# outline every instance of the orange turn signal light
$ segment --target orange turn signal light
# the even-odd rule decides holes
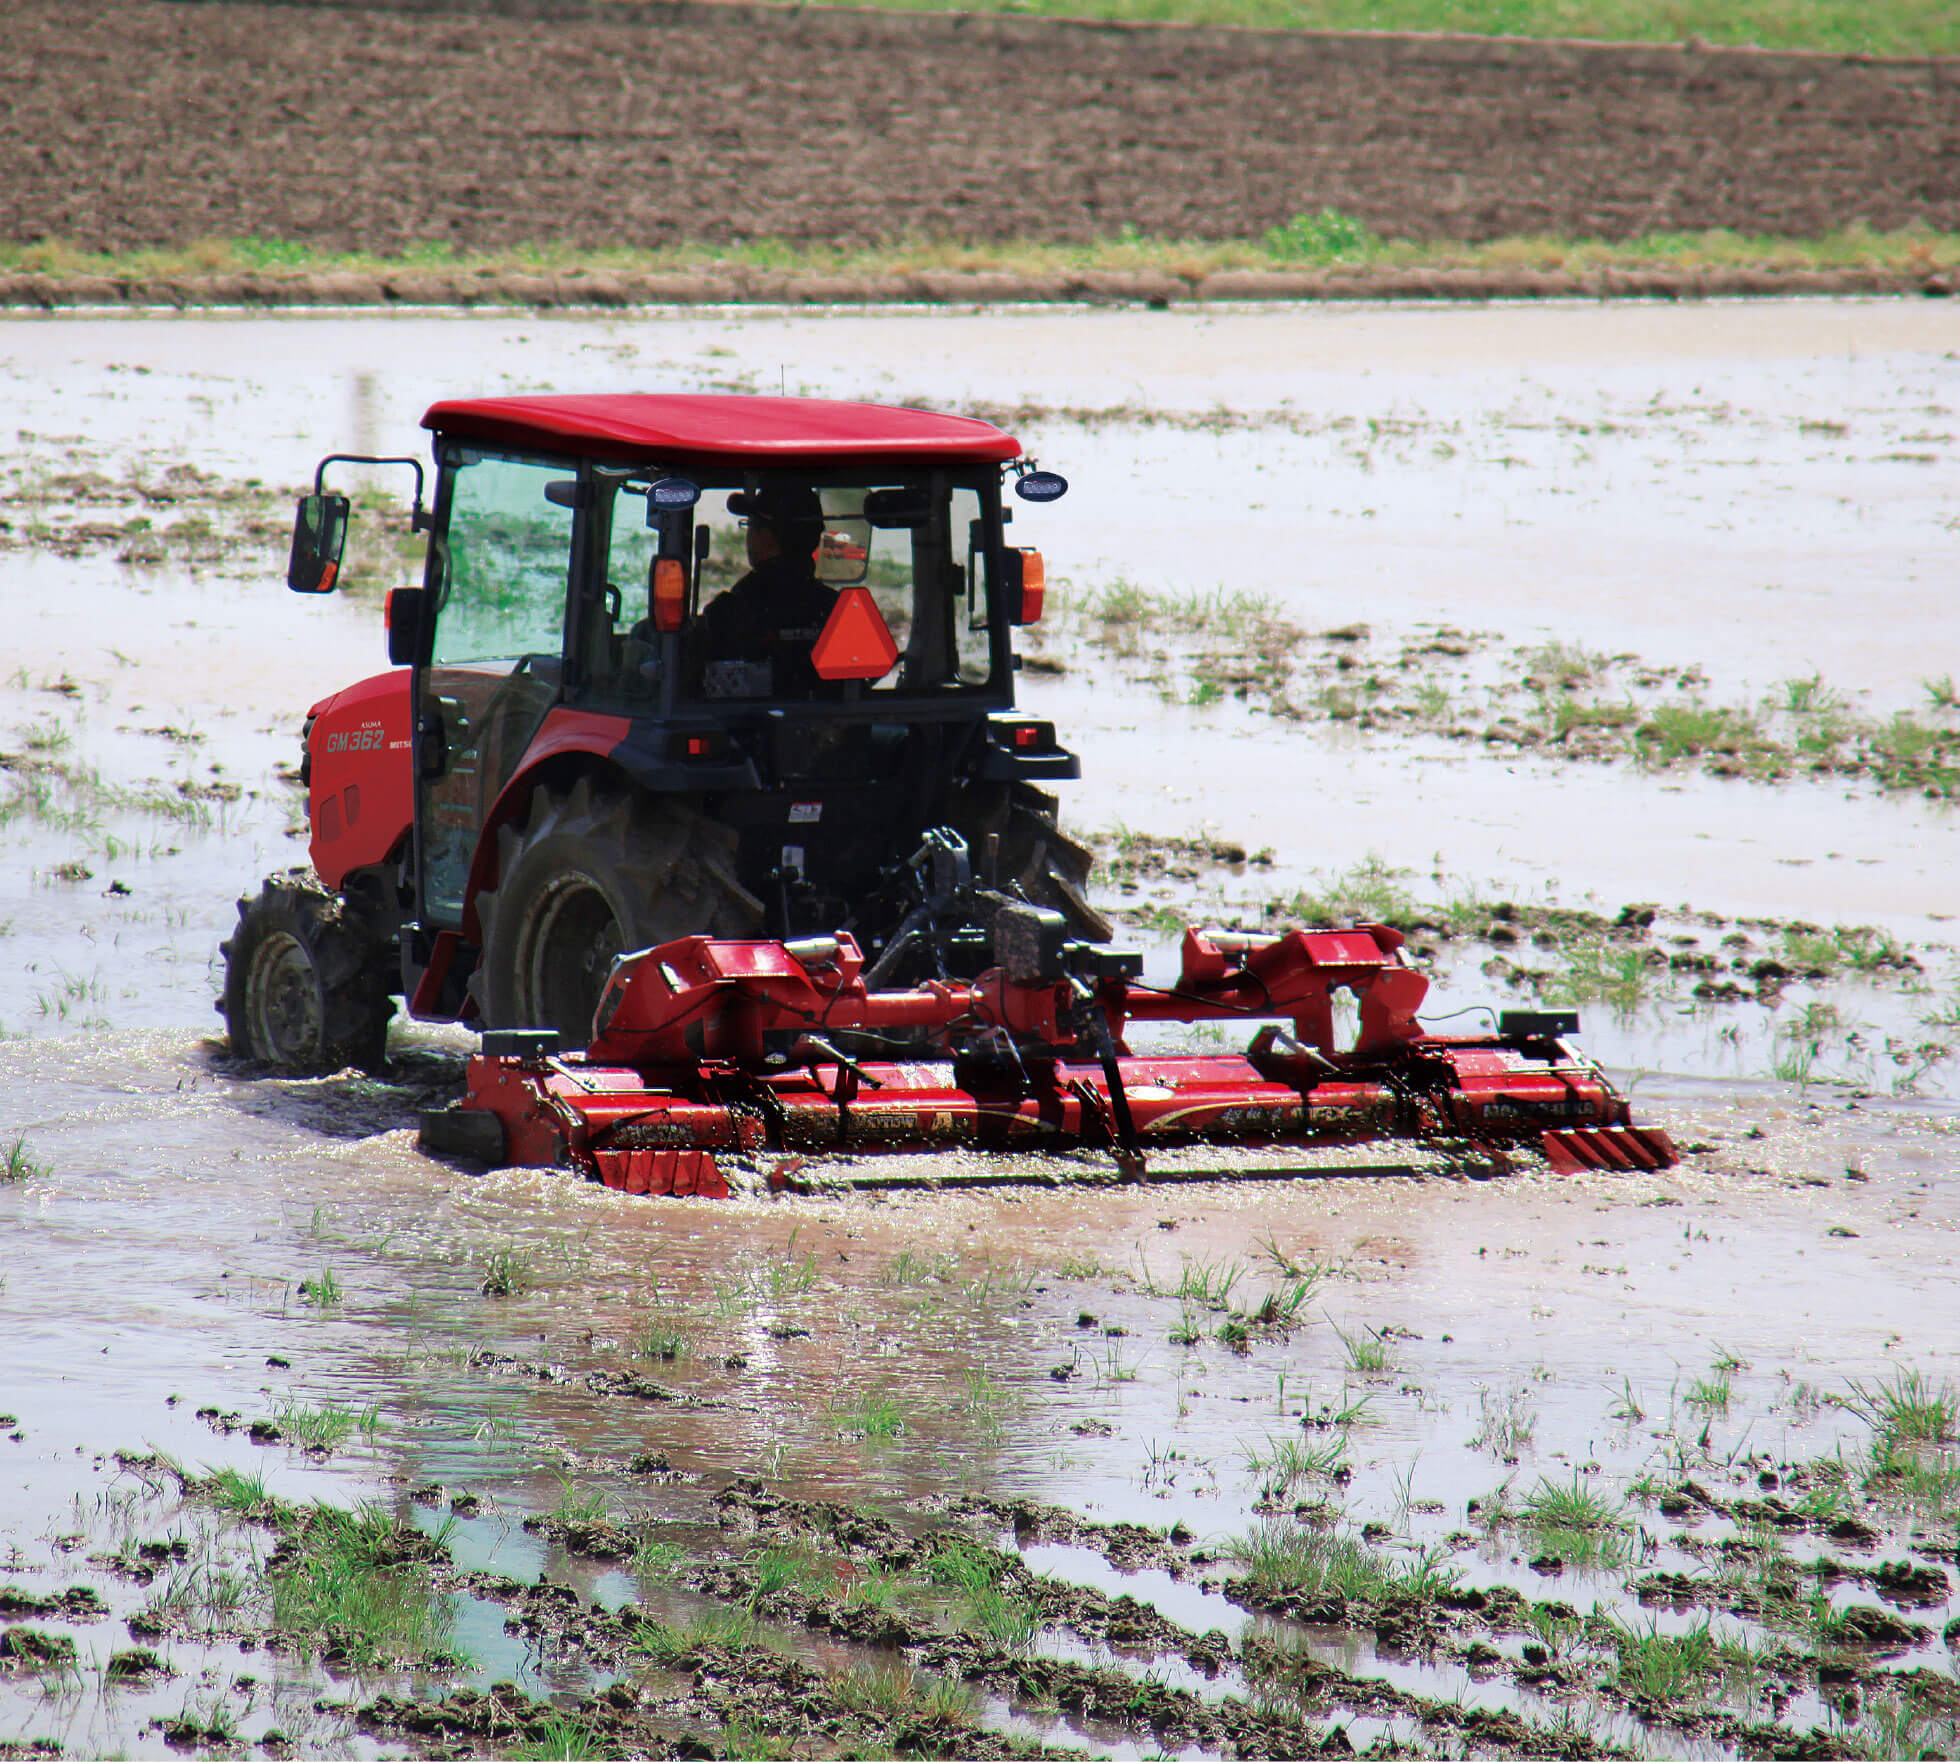
[[[1045,594],[1045,565],[1039,549],[1024,547],[1020,549],[1021,563],[1021,604],[1017,624],[1028,625],[1040,622],[1043,614]]]
[[[652,584],[652,620],[654,628],[660,632],[674,632],[681,629],[686,608],[687,584],[685,569],[680,558],[662,557],[655,560]]]

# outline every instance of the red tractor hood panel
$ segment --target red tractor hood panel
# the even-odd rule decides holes
[[[349,872],[386,861],[398,850],[409,832],[413,811],[413,775],[410,745],[412,718],[409,670],[399,669],[362,680],[316,703],[309,712],[308,755],[310,854],[316,871],[328,888],[337,888]]]

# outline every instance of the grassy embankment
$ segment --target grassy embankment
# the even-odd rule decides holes
[[[1437,32],[1673,44],[1696,38],[1708,44],[1890,56],[1922,56],[1960,52],[1960,14],[1942,0],[1878,0],[1873,5],[1844,0],[870,0],[904,10],[947,10],[1348,32]]]
[[[138,281],[246,274],[273,277],[347,273],[380,276],[429,271],[497,277],[568,273],[814,275],[848,277],[933,273],[985,273],[1038,277],[1090,272],[1154,272],[1192,280],[1227,271],[1323,269],[1384,272],[1464,269],[1486,273],[1547,272],[1581,276],[1616,270],[1658,270],[1691,275],[1741,270],[1800,271],[1859,270],[1913,277],[1960,270],[1960,234],[1915,226],[1883,232],[1854,224],[1815,238],[1787,238],[1719,230],[1647,234],[1619,241],[1532,234],[1477,243],[1384,239],[1348,215],[1322,209],[1245,240],[1196,240],[1147,235],[1128,228],[1095,242],[1072,244],[1025,240],[976,245],[916,238],[868,247],[842,247],[770,239],[641,250],[542,245],[494,253],[453,253],[439,246],[399,256],[332,252],[297,242],[266,239],[205,239],[180,247],[113,253],[83,252],[56,240],[0,247],[0,273]]]

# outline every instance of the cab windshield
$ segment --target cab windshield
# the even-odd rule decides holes
[[[690,701],[811,701],[855,695],[942,695],[987,687],[994,675],[989,525],[997,489],[990,475],[949,472],[763,473],[720,479],[695,470],[684,475],[701,493],[691,510],[664,511],[649,491],[663,476],[656,470],[623,482],[600,480],[606,586],[601,641],[594,644],[594,681],[606,695],[642,696],[661,689],[663,671],[678,650],[677,698]],[[683,561],[687,606],[678,645],[662,642],[653,610],[656,564],[663,558]],[[847,652],[857,660],[849,679],[836,674],[837,658]]]

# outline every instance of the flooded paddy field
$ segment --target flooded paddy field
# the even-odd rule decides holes
[[[1955,1073],[1952,558],[1951,320],[1929,305],[1511,311],[36,320],[0,324],[8,677],[0,682],[5,1220],[0,1292],[14,1363],[0,1380],[0,1742],[81,1754],[256,1746],[271,1754],[717,1755],[996,1754],[1950,1754],[1956,1745]],[[642,1204],[540,1172],[471,1173],[416,1152],[413,1110],[453,1089],[470,1036],[398,1025],[388,1075],[278,1081],[227,1064],[210,1005],[235,896],[305,853],[294,772],[305,705],[382,664],[377,592],[413,565],[376,511],[357,529],[354,592],[315,604],[278,587],[291,495],[322,451],[414,451],[420,410],[439,394],[627,387],[814,391],[999,409],[1073,493],[1015,527],[1066,583],[1022,683],[1085,759],[1062,813],[1098,843],[1103,902],[1159,961],[1180,917],[1254,925],[1355,916],[1401,923],[1433,969],[1436,1013],[1535,1000],[1583,1010],[1586,1040],[1688,1153],[1665,1175],[1481,1178],[1439,1156],[1379,1155],[1396,1172],[1119,1188],[1093,1158],[985,1189]]]

